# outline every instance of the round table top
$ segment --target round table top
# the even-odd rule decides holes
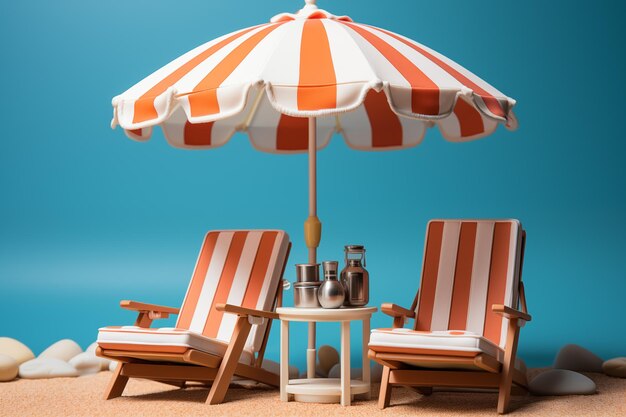
[[[336,309],[312,308],[282,307],[277,308],[276,312],[279,316],[281,320],[294,321],[309,321],[313,322],[324,321],[338,321],[361,320],[369,318],[373,313],[377,311],[377,307],[366,306],[364,307],[343,307]]]

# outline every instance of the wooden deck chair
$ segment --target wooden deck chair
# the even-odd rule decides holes
[[[189,381],[211,385],[207,400],[211,404],[222,403],[233,375],[279,387],[279,375],[267,371],[261,367],[272,319],[278,318],[274,311],[282,296],[282,277],[291,246],[288,235],[284,231],[264,230],[243,231],[212,231],[206,235],[181,309],[127,301],[121,301],[121,307],[139,312],[134,326],[104,327],[99,330],[97,355],[120,361],[105,395],[105,400],[121,396],[129,377],[149,379],[182,387]],[[149,328],[153,319],[166,318],[171,314],[179,314],[175,328]]]
[[[369,357],[384,366],[378,406],[382,409],[389,405],[392,387],[398,385],[413,386],[424,395],[430,395],[434,387],[488,388],[500,390],[497,411],[502,414],[507,412],[512,386],[527,387],[526,373],[522,361],[515,361],[520,327],[532,318],[527,312],[521,275],[526,234],[517,220],[434,220],[428,223],[420,288],[409,310],[393,304],[383,304],[381,310],[394,318],[392,329],[373,329],[369,344]],[[403,328],[406,319],[414,319],[413,329]],[[521,311],[517,310],[519,300],[521,304]]]

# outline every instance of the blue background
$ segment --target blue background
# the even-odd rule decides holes
[[[244,135],[238,135],[221,150],[191,152],[168,147],[160,132],[146,145],[127,140],[120,130],[110,131],[111,98],[187,50],[225,33],[268,20],[273,14],[300,9],[301,1],[68,1],[4,1],[0,18],[0,74],[2,80],[0,174],[0,334],[22,340],[37,353],[59,338],[73,338],[85,347],[95,339],[99,325],[131,324],[135,315],[116,307],[121,298],[178,306],[182,300],[205,231],[222,228],[284,228],[295,243],[289,264],[307,260],[301,227],[307,211],[307,156],[281,156],[255,152]],[[606,358],[626,354],[625,312],[626,182],[623,99],[626,95],[623,2],[524,1],[318,1],[322,8],[407,35],[454,59],[518,101],[519,130],[512,133],[500,128],[491,138],[465,144],[449,144],[433,129],[420,147],[406,151],[374,153],[350,151],[339,137],[319,154],[319,215],[325,225],[319,259],[341,259],[343,244],[362,243],[368,248],[372,304],[391,301],[409,307],[418,286],[425,224],[435,217],[519,217],[529,233],[524,274],[532,321],[522,332],[520,352],[533,366],[549,363],[563,343],[580,343]],[[318,342],[338,345],[338,326],[321,326]],[[274,327],[267,356],[278,358],[278,332]],[[378,312],[372,326],[388,326],[391,320]],[[304,365],[304,351],[293,350],[294,362]],[[294,346],[304,348],[305,337],[294,338]],[[305,326],[294,326],[304,336]]]

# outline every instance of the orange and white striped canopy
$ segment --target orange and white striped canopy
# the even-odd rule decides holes
[[[384,150],[408,148],[420,144],[427,128],[437,125],[445,138],[451,141],[466,141],[490,135],[500,123],[513,130],[517,124],[512,108],[516,102],[451,60],[421,44],[386,30],[354,22],[347,16],[338,17],[316,7],[315,0],[306,0],[306,6],[296,14],[279,14],[268,23],[228,34],[195,48],[152,74],[113,100],[114,114],[112,126],[120,125],[132,139],[149,140],[154,126],[160,125],[169,144],[182,148],[212,148],[222,146],[238,131],[247,132],[255,149],[277,153],[303,152],[307,150],[307,117],[317,117],[317,148],[323,148],[334,133],[340,133],[351,148],[367,150]]]

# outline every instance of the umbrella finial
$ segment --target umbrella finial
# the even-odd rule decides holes
[[[317,9],[316,2],[316,0],[305,0],[306,6],[305,4],[305,9]]]

